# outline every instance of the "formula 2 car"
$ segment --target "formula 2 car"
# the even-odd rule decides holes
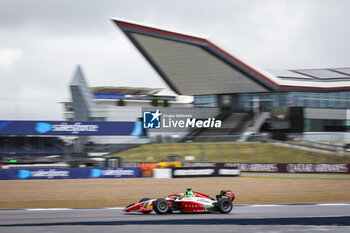
[[[185,194],[171,194],[164,198],[154,199],[144,198],[139,201],[139,203],[135,203],[128,206],[123,210],[126,212],[133,212],[131,211],[141,212],[147,214],[154,210],[157,214],[168,214],[174,211],[178,211],[181,213],[190,212],[194,213],[203,212],[216,212],[224,214],[230,213],[233,207],[232,203],[235,198],[234,194],[229,190],[222,190],[219,195],[216,196],[216,200],[212,198],[207,195],[187,189]]]

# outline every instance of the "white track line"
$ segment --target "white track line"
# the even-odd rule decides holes
[[[319,203],[321,204],[317,204],[315,205],[322,206],[350,206],[350,203]]]
[[[278,207],[283,206],[285,205],[281,205],[269,204],[259,204],[255,205],[243,205],[243,207]]]
[[[114,209],[120,210],[118,209],[123,209],[126,207],[106,207],[102,209],[116,210]]]
[[[317,203],[313,204],[262,204],[244,205],[239,205],[235,207],[276,207],[291,206],[295,206],[308,205],[325,206],[350,206],[350,203]]]
[[[53,211],[68,210],[73,210],[73,208],[33,208],[29,209],[25,209],[23,210],[32,211]]]

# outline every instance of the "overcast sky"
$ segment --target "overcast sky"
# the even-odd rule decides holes
[[[117,17],[145,23],[197,35],[204,35],[213,42],[261,68],[274,69],[346,67],[350,67],[350,28],[349,23],[350,1],[344,0],[301,0],[248,0],[214,0],[161,0],[155,1],[139,0],[0,0],[0,120],[62,120],[62,106],[57,103],[70,97],[68,86],[77,64],[81,64],[89,86],[128,86],[167,87],[162,80],[116,26],[111,23],[110,18]]]

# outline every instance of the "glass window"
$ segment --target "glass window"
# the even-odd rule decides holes
[[[344,92],[339,92],[338,94],[339,104],[339,108],[343,108],[342,109],[346,108],[346,93]]]
[[[328,107],[331,108],[335,108],[336,106],[336,98],[335,93],[329,93],[328,103]]]
[[[200,96],[195,96],[194,101],[195,106],[198,107],[217,107],[217,96],[215,95],[204,95]]]
[[[267,107],[296,106],[300,106],[316,108],[337,108],[342,109],[346,108],[350,109],[350,92],[275,92],[271,93],[246,93],[237,95],[238,105],[241,109],[246,110],[251,110],[254,99],[254,96],[259,96],[260,107]]]
[[[316,108],[317,106],[318,108],[318,93],[310,93],[310,107]]]
[[[301,93],[299,92],[297,92],[294,94],[295,98],[295,102],[296,106],[304,106],[302,104]]]
[[[319,93],[319,107],[321,108],[325,108],[326,106],[326,99],[324,93]]]
[[[304,119],[304,131],[307,132],[311,131],[311,124],[310,119]]]
[[[92,121],[105,121],[105,117],[90,117],[89,120]]]

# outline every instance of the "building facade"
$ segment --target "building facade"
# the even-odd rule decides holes
[[[116,25],[135,46],[173,91],[179,94],[194,95],[194,108],[218,108],[233,112],[248,111],[270,111],[274,108],[285,106],[305,107],[304,123],[306,132],[346,132],[350,121],[348,110],[350,106],[350,67],[317,69],[269,70],[262,70],[244,61],[211,41],[201,37],[180,33],[157,27],[136,23],[121,19],[113,19]]]

